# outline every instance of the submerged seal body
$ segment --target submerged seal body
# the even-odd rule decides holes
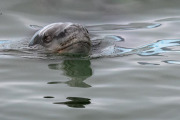
[[[41,29],[35,33],[31,40],[31,41],[29,44],[29,46],[33,46],[37,44],[38,44],[53,52],[56,52],[64,54],[85,54],[85,55],[89,54],[89,53],[91,49],[91,41],[89,35],[89,34],[86,28],[79,24],[69,23],[53,23],[51,24],[46,26]]]

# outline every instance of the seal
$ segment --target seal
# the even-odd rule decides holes
[[[91,41],[90,39],[88,30],[83,26],[79,24],[73,23],[53,23],[44,27],[35,33],[31,40],[29,44],[29,47],[33,46],[38,44],[44,47],[48,50],[54,52],[64,54],[80,54],[87,55],[90,53],[91,47]]]

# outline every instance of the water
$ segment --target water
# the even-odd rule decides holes
[[[55,22],[71,22],[83,24],[87,27],[90,33],[94,36],[93,39],[103,38],[104,41],[116,43],[105,47],[100,54],[95,54],[90,58],[60,58],[50,55],[45,57],[37,54],[34,50],[30,52],[22,48],[22,52],[10,50],[10,52],[1,50],[0,57],[0,93],[1,97],[0,102],[0,120],[7,120],[74,120],[148,120],[150,119],[157,120],[161,119],[166,120],[179,120],[180,82],[179,78],[180,52],[180,30],[179,1],[175,0],[167,1],[169,0],[136,0],[132,1],[126,0],[113,0],[109,1],[105,0],[76,0],[76,3],[72,0],[64,0],[60,1],[56,0],[19,0],[13,1],[8,0],[4,1],[0,1],[0,43],[13,42],[30,38],[33,35],[36,28]]]

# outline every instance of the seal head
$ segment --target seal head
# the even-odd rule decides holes
[[[36,32],[32,38],[30,44],[29,42],[29,46],[33,46],[37,44],[38,44],[53,52],[56,52],[64,54],[81,54],[85,55],[89,54],[91,47],[91,43],[90,39],[89,34],[86,28],[79,24],[69,23],[54,23],[44,27],[40,30]]]

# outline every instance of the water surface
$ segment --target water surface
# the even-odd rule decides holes
[[[151,119],[176,120],[180,119],[179,111],[180,111],[179,103],[180,99],[180,76],[179,72],[180,58],[180,30],[179,1],[175,0],[167,1],[169,0],[136,0],[132,1],[128,0],[90,0],[92,1],[84,0],[60,0],[19,0],[13,1],[8,0],[4,1],[0,1],[0,44],[16,42],[20,40],[27,40],[34,34],[36,27],[46,25],[55,22],[71,22],[84,24],[93,36],[93,40],[100,39],[113,44],[109,44],[102,49],[101,54],[96,54],[89,58],[66,58],[51,56],[43,56],[34,51],[26,51],[25,47],[21,52],[10,49],[0,48],[0,93],[1,97],[0,102],[0,119],[5,120],[85,120],[147,120]]]

